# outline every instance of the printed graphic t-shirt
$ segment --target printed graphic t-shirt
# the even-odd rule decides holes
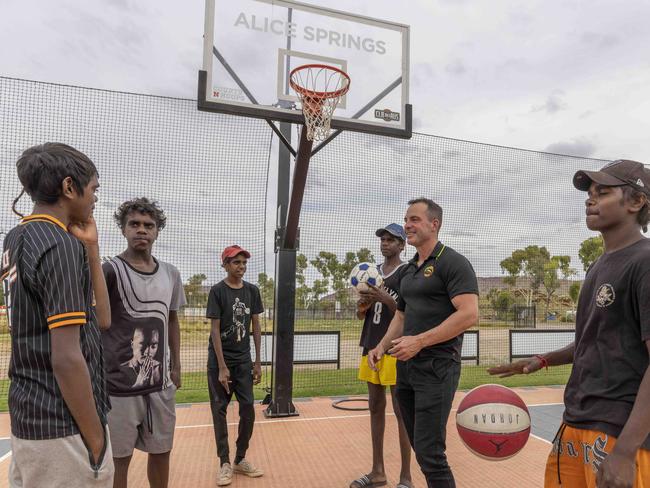
[[[112,320],[110,329],[102,333],[106,359],[105,364],[109,393],[115,396],[129,396],[142,395],[167,388],[171,383],[170,375],[171,363],[168,328],[170,311],[176,311],[186,303],[184,291],[179,271],[171,264],[156,260],[156,266],[153,272],[147,273],[135,269],[125,260],[118,256],[102,264],[110,298]]]
[[[209,294],[206,314],[207,318],[220,320],[220,335],[224,357],[226,364],[240,364],[251,361],[251,351],[250,340],[252,315],[261,314],[264,310],[259,290],[256,286],[245,281],[240,289],[232,288],[222,281],[212,287]],[[210,336],[209,343],[208,368],[214,368],[218,366],[212,338]]]

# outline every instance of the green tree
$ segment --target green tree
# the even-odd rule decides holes
[[[571,256],[552,256],[544,265],[543,281],[542,282],[546,296],[545,297],[545,316],[548,316],[551,300],[560,285],[560,273],[565,280],[576,273],[570,266]]]
[[[362,248],[355,252],[347,252],[343,261],[339,261],[338,255],[325,251],[319,252],[315,259],[309,261],[318,271],[322,276],[324,280],[331,288],[335,294],[335,299],[340,302],[342,306],[348,305],[350,300],[349,295],[346,291],[350,286],[348,282],[349,274],[356,265],[361,262],[374,262],[374,257],[368,248]]]
[[[204,291],[202,285],[207,278],[205,274],[201,273],[192,275],[184,286],[185,293],[187,298],[188,307],[203,307],[207,306],[207,292]]]
[[[583,265],[584,271],[587,271],[590,266],[604,253],[604,243],[602,237],[599,235],[587,239],[580,244],[578,255]]]
[[[569,295],[575,307],[576,306],[577,306],[579,295],[581,288],[581,282],[576,281],[571,284],[569,290]]]
[[[508,275],[503,281],[515,288],[515,292],[525,296],[527,307],[532,305],[534,295],[544,286],[546,312],[547,314],[552,299],[560,284],[560,274],[566,279],[576,272],[570,267],[570,256],[551,256],[546,247],[532,245],[525,248],[513,251],[511,256],[501,261],[500,266]],[[527,286],[516,288],[521,278],[527,280]]]
[[[296,260],[296,295],[295,306],[299,309],[306,309],[310,307],[312,289],[306,283],[305,272],[309,265],[309,262],[307,258],[304,254],[298,254]]]
[[[305,273],[310,264],[308,258],[303,254],[298,254],[296,261],[296,308],[301,309],[310,309],[318,305],[319,298],[327,293],[329,286],[329,282],[326,278],[314,280],[311,287],[307,284]]]
[[[537,292],[544,281],[545,266],[551,259],[550,254],[545,247],[531,246],[513,251],[510,257],[506,258],[500,262],[500,268],[509,275],[504,278],[504,282],[510,285],[515,289],[515,293],[519,293],[525,297],[527,307],[532,305],[534,293]],[[528,279],[527,287],[516,288],[520,278]]]
[[[508,290],[500,290],[496,288],[491,288],[487,294],[487,298],[492,308],[496,314],[496,318],[500,320],[505,320],[507,316],[507,312],[511,309],[515,302],[515,296]]]
[[[316,306],[320,302],[320,298],[327,293],[328,289],[328,284],[326,279],[321,279],[323,280],[315,279],[311,288],[310,301],[310,307]]]
[[[273,278],[271,278],[265,273],[259,273],[257,282],[258,286],[265,309],[268,309],[272,307],[274,302],[275,284]]]

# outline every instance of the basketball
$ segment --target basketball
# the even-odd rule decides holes
[[[469,450],[476,455],[485,459],[496,461],[510,458],[519,452],[525,445],[529,437],[531,424],[529,412],[523,400],[512,390],[504,386],[493,384],[487,384],[474,388],[462,400],[457,410],[456,417],[457,430],[462,441]]]
[[[364,291],[368,289],[367,284],[377,287],[380,287],[383,283],[383,279],[377,265],[373,263],[363,262],[356,265],[353,269],[350,275],[350,283],[359,291]]]

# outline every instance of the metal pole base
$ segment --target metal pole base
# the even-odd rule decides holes
[[[286,404],[281,405],[273,400],[272,400],[269,406],[264,410],[264,414],[266,418],[274,418],[287,417],[298,416],[299,414],[294,405],[293,402],[290,401]]]

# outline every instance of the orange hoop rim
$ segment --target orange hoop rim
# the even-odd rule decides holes
[[[331,98],[337,98],[345,95],[348,91],[350,86],[351,80],[349,76],[345,71],[333,66],[322,64],[307,64],[296,67],[290,72],[289,79],[290,86],[300,95],[306,98],[317,100],[323,100]],[[304,70],[313,69],[311,68],[330,70],[338,73],[343,76],[343,78],[347,80],[347,84],[339,90],[320,92],[309,89],[298,84],[294,79],[294,75],[300,71]]]

